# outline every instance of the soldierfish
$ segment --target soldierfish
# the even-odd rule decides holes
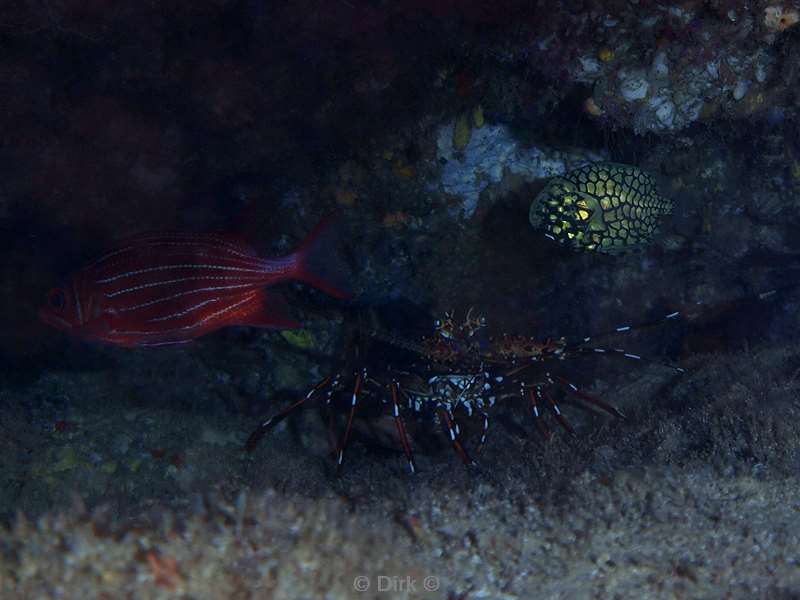
[[[263,288],[288,280],[304,282],[338,298],[347,298],[344,270],[336,263],[334,217],[322,221],[295,252],[279,258],[260,258],[252,247],[230,236],[208,233],[162,233],[138,235],[121,242],[118,248],[107,253],[71,276],[63,285],[50,291],[40,312],[41,319],[46,323],[86,340],[105,342],[124,347],[148,346],[184,343],[225,326],[240,325],[287,329],[299,326],[290,318],[284,297]]]

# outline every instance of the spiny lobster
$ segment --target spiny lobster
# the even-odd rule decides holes
[[[558,424],[569,433],[575,433],[549,389],[559,387],[588,406],[597,408],[617,418],[625,418],[617,407],[583,391],[565,378],[546,370],[535,379],[527,376],[533,366],[594,354],[604,354],[640,361],[642,357],[619,348],[591,346],[592,336],[570,341],[564,338],[540,341],[530,337],[506,334],[485,340],[479,334],[487,325],[485,318],[474,315],[474,310],[470,309],[461,323],[457,322],[453,311],[446,312],[442,318],[435,321],[435,335],[413,342],[373,329],[364,332],[370,337],[407,351],[417,358],[404,369],[387,368],[385,376],[373,377],[364,366],[354,369],[351,384],[346,385],[344,371],[326,376],[294,403],[261,423],[246,442],[246,449],[251,452],[263,436],[294,411],[315,399],[322,398],[327,406],[342,392],[350,394],[346,425],[336,447],[336,472],[340,473],[358,407],[367,397],[389,407],[410,472],[417,470],[403,415],[406,411],[431,416],[444,427],[454,449],[466,466],[476,464],[461,442],[461,431],[456,417],[457,413],[469,418],[477,415],[483,423],[477,453],[485,443],[490,421],[489,412],[499,400],[518,398],[529,407],[536,427],[548,440],[552,433],[545,420],[545,411],[549,410]],[[611,333],[619,333],[677,319],[680,313],[674,312],[655,322],[634,326],[619,326]],[[683,368],[670,366],[675,372],[684,372]]]

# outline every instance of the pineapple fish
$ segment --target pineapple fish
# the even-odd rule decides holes
[[[596,163],[577,168],[561,176],[551,179],[530,205],[529,220],[533,226],[544,231],[546,236],[576,250],[614,254],[639,248],[651,241],[657,230],[660,218],[672,213],[672,201],[659,195],[654,178],[635,166],[611,163]]]

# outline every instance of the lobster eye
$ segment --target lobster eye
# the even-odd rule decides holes
[[[66,305],[66,300],[64,292],[60,289],[56,289],[51,292],[48,299],[48,303],[50,307],[55,309],[60,310],[64,309]]]

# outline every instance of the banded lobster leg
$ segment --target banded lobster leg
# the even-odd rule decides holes
[[[582,391],[574,384],[560,376],[553,377],[550,373],[546,373],[546,377],[549,383],[553,385],[559,383],[566,387],[569,392],[584,401],[601,409],[618,418],[625,419],[626,415],[619,409],[595,396]]]
[[[409,469],[412,474],[416,473],[416,467],[411,446],[409,442],[405,426],[401,416],[398,399],[399,385],[397,381],[393,380],[390,385],[390,391],[393,417],[403,451],[405,455]],[[343,457],[349,438],[360,392],[363,385],[370,381],[367,376],[367,372],[364,368],[356,377],[351,403],[351,408],[348,417],[346,428],[338,447],[337,458],[337,475],[340,475],[343,463]]]
[[[477,464],[469,455],[460,439],[460,428],[454,416],[453,407],[461,404],[467,389],[474,379],[469,383],[465,384],[464,389],[459,390],[457,397],[453,398],[451,402],[446,402],[429,393],[424,396],[426,402],[436,406],[436,410],[454,449],[465,465],[470,466]],[[397,393],[401,394],[410,407],[420,402],[423,395],[403,388],[395,379],[391,384],[393,408],[399,434],[412,472],[416,469],[413,464],[403,425],[399,415],[399,406],[397,400]],[[484,421],[484,430],[481,439],[481,445],[485,441],[488,424],[488,415],[483,411]]]
[[[476,464],[474,460],[469,455],[460,440],[460,429],[451,410],[442,406],[439,410],[452,444],[456,452],[466,466],[472,466]]]
[[[552,436],[552,432],[545,422],[542,414],[539,408],[545,403],[549,405],[554,414],[557,421],[569,434],[575,434],[574,430],[563,415],[557,403],[553,400],[551,396],[545,392],[541,384],[536,384],[529,386],[528,395],[531,405],[531,413],[534,419],[534,423],[545,438],[549,440]],[[524,402],[526,386],[523,382],[520,387],[520,396]]]
[[[390,393],[392,405],[392,413],[399,439],[411,473],[415,474],[417,470],[404,422],[400,413],[400,405],[398,397],[403,391],[396,379],[390,383]],[[362,386],[369,381],[365,368],[356,377],[346,428],[338,447],[337,456],[337,475],[341,474],[344,452],[347,446]],[[476,464],[459,440],[460,429],[451,410],[447,408],[440,408],[440,414],[443,420],[454,448],[466,466]],[[484,430],[481,443],[485,442],[486,430],[488,426],[488,415],[484,414]]]
[[[335,376],[330,375],[321,380],[303,397],[293,403],[285,409],[261,423],[258,427],[248,438],[245,444],[246,452],[252,452],[258,443],[265,435],[293,412],[320,394],[323,390],[327,389],[326,405],[330,405],[332,396],[339,387],[340,374]],[[337,476],[341,474],[344,455],[350,437],[359,399],[363,388],[369,381],[366,369],[362,369],[355,377],[348,416],[345,429],[336,446],[336,470]],[[399,385],[396,381],[392,381],[390,388],[394,419],[403,451],[406,457],[409,468],[412,474],[416,472],[416,467],[411,447],[400,412],[398,399]],[[333,425],[329,423],[329,431]]]
[[[519,396],[523,403],[529,402],[534,423],[546,440],[552,438],[552,432],[545,422],[543,411],[544,407],[549,407],[559,425],[569,434],[576,434],[574,429],[563,414],[557,401],[547,392],[546,387],[561,384],[572,394],[589,404],[601,409],[618,418],[626,418],[623,412],[614,406],[596,397],[582,391],[575,385],[561,376],[553,376],[548,371],[545,375],[546,383],[532,383],[520,382]],[[530,365],[514,368],[513,373],[517,373]]]
[[[532,412],[535,422],[545,438],[549,439],[552,433],[544,422],[539,408],[543,403],[549,405],[557,421],[570,434],[574,434],[575,430],[563,415],[558,404],[544,388],[543,384],[534,384],[529,391],[529,397],[532,407]],[[562,384],[572,394],[589,404],[601,409],[615,417],[622,419],[626,418],[625,414],[616,407],[594,396],[580,390],[577,386],[561,376],[553,376],[549,372],[545,374],[548,385]],[[524,401],[525,393],[525,385],[523,382],[520,393]]]
[[[390,387],[391,398],[393,407],[393,416],[401,444],[411,473],[416,473],[416,468],[411,447],[406,433],[406,429],[400,413],[398,398],[399,386],[397,380],[392,380]]]
[[[287,417],[295,410],[299,408],[334,381],[333,375],[328,375],[314,386],[304,397],[298,400],[282,411],[263,422],[259,426],[248,438],[245,444],[245,448],[247,452],[252,452],[260,440],[273,428]]]
[[[487,437],[489,425],[490,423],[488,414],[484,411],[480,411],[481,416],[483,421],[483,426],[480,439],[475,453],[480,453],[485,443]]]
[[[350,410],[348,416],[345,430],[339,443],[337,451],[337,460],[336,472],[337,476],[341,475],[344,452],[346,448],[352,428],[353,421],[355,414],[359,395],[362,385],[367,380],[367,372],[365,367],[361,372],[357,373],[352,394]]]
[[[654,361],[620,348],[596,346],[587,346],[593,339],[633,331],[671,321],[679,317],[681,313],[673,312],[655,321],[634,325],[626,325],[617,327],[612,331],[592,336],[586,336],[571,342],[564,341],[551,352],[534,356],[528,362],[514,367],[503,375],[508,378],[543,362],[566,359],[580,356],[603,355],[665,366],[678,373],[686,373],[683,368]],[[547,391],[545,386],[562,385],[568,393],[587,403],[617,418],[625,418],[624,413],[615,406],[581,390],[566,378],[545,372],[546,383],[532,384],[521,383],[520,394],[522,401],[530,401],[532,414],[538,430],[548,439],[552,434],[543,418],[542,410],[543,406],[549,406],[560,425],[571,434],[574,430],[562,413],[558,404]]]
[[[685,369],[678,366],[664,364],[627,351],[625,349],[599,346],[590,347],[582,346],[592,340],[592,336],[586,336],[576,345],[571,347],[567,345],[563,350],[563,358],[574,356],[602,355],[616,357],[645,363],[656,364],[670,369],[677,373],[686,373]],[[560,384],[571,394],[587,403],[596,407],[618,418],[627,418],[621,410],[597,397],[581,390],[574,384],[563,377],[547,372],[545,375],[548,383],[552,385]],[[612,334],[623,333],[655,325],[678,318],[681,313],[673,312],[654,322],[637,325],[626,325],[615,328]],[[558,410],[557,405],[553,404],[554,410]]]
[[[546,390],[546,386],[563,385],[569,392],[587,403],[596,407],[618,418],[625,419],[624,413],[614,406],[596,397],[584,392],[568,380],[558,375],[553,376],[548,371],[545,375],[546,383],[527,383],[523,382],[520,384],[519,395],[523,402],[529,402],[534,423],[546,440],[552,438],[552,432],[546,423],[542,412],[545,406],[549,407],[559,425],[570,434],[575,434],[575,430],[563,414],[558,403]],[[514,372],[519,372],[522,368],[516,368]]]

